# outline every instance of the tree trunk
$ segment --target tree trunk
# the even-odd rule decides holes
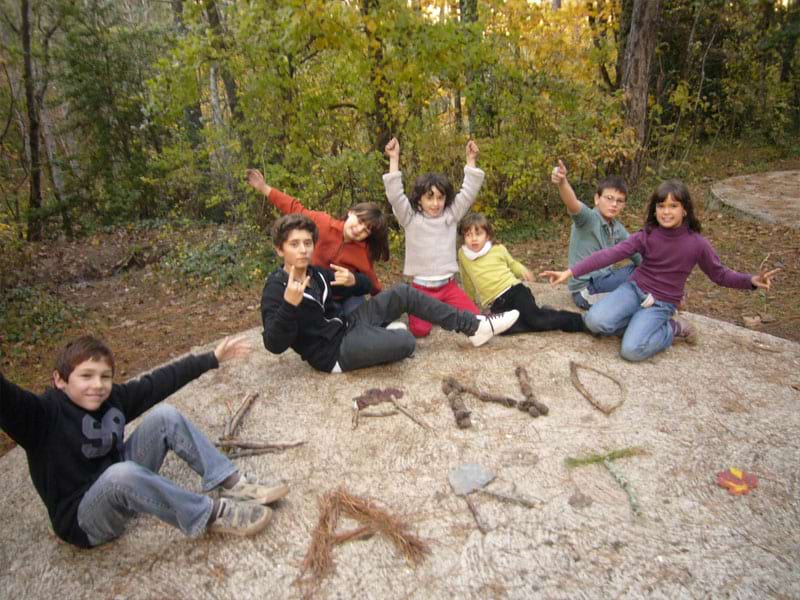
[[[626,123],[634,129],[639,148],[634,158],[626,167],[626,175],[632,184],[638,179],[646,148],[647,124],[647,106],[651,67],[658,35],[658,20],[660,8],[660,0],[635,0],[632,13],[631,24],[627,37],[622,77],[622,86],[625,92],[626,106]]]
[[[619,89],[622,84],[625,60],[625,55],[629,31],[630,31],[634,0],[622,0],[620,9],[619,22],[616,41],[617,51],[617,55],[616,70],[614,84],[614,89]]]
[[[459,7],[461,23],[467,25],[477,22],[478,16],[477,0],[459,0]],[[470,136],[474,135],[475,127],[475,117],[473,108],[477,109],[480,106],[483,99],[471,98],[467,95],[466,100],[468,127],[468,132]],[[474,69],[468,68],[465,76],[468,89],[476,79],[476,74]],[[459,127],[461,124],[461,119],[459,119]],[[460,105],[459,107],[459,116],[460,114]]]
[[[39,134],[40,129],[35,92],[35,86],[31,45],[31,37],[30,6],[28,0],[21,0],[20,4],[22,19],[20,32],[23,49],[24,67],[24,83],[27,107],[28,125],[28,140],[30,156],[30,192],[27,213],[27,237],[29,241],[40,240],[42,236],[42,224],[41,213],[42,201],[40,151]]]
[[[184,107],[184,122],[187,130],[187,134],[190,144],[193,149],[197,149],[202,143],[200,133],[202,130],[202,114],[199,101],[191,106]],[[184,37],[187,31],[183,19],[183,0],[172,0],[171,4],[173,12],[173,21],[179,36]]]
[[[383,74],[384,50],[383,41],[377,33],[377,29],[364,26],[364,30],[368,40],[368,53],[370,64],[370,78],[373,88],[373,95],[374,109],[368,114],[371,137],[374,141],[374,149],[382,153],[385,146],[392,137],[395,128],[387,108],[387,99],[384,91],[388,85]],[[365,19],[377,10],[380,0],[362,0],[361,13]]]
[[[71,218],[65,192],[64,180],[60,165],[58,161],[55,140],[52,134],[48,112],[41,105],[40,112],[42,130],[47,158],[48,169],[61,216],[62,220],[62,228],[66,237],[70,239],[74,238]]]

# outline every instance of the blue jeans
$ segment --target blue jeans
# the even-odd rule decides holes
[[[591,277],[586,288],[589,294],[598,294],[611,292],[618,288],[621,284],[627,281],[634,272],[636,265],[632,263],[618,269],[614,269],[610,272],[602,275]],[[580,290],[572,293],[572,298],[577,307],[587,310],[592,306],[580,295]]]
[[[624,359],[635,362],[644,360],[671,346],[673,339],[673,334],[669,321],[676,309],[674,304],[657,300],[650,308],[643,308],[639,305],[647,295],[632,281],[627,281],[591,307],[584,319],[588,330],[599,335],[622,335],[620,354]]]
[[[111,465],[87,491],[78,507],[78,523],[93,546],[107,542],[121,535],[127,522],[137,513],[150,514],[179,529],[187,536],[196,537],[205,531],[214,501],[207,495],[190,492],[157,474],[170,448],[203,478],[203,490],[209,492],[237,470],[232,462],[218,451],[204,435],[174,407],[162,404],[150,411],[125,443],[125,461]]]

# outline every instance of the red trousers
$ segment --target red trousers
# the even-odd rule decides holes
[[[426,287],[412,283],[412,287],[427,295],[432,297],[459,310],[467,311],[476,315],[480,313],[479,309],[464,291],[457,284],[453,278],[449,282],[442,286],[434,288]],[[410,315],[408,317],[409,331],[416,337],[423,337],[428,336],[432,328],[432,324],[420,318]]]

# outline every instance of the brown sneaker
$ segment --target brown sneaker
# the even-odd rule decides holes
[[[263,505],[270,504],[285,497],[289,491],[288,485],[278,482],[260,482],[253,475],[241,473],[239,481],[230,489],[225,489],[223,486],[218,488],[220,498],[228,498],[239,501],[252,501]]]
[[[272,512],[270,508],[254,502],[240,502],[223,498],[219,502],[219,509],[215,520],[208,527],[208,532],[234,535],[244,537],[250,537],[264,530],[271,520]]]
[[[671,319],[671,325],[673,332],[673,343],[678,342],[684,342],[690,345],[696,345],[698,341],[698,335],[695,328],[688,324],[687,322],[680,319]]]

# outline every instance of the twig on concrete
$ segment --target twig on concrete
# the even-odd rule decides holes
[[[628,498],[634,516],[641,516],[641,509],[633,490],[628,481],[616,468],[611,460],[605,459],[602,464],[625,492]]]
[[[527,370],[521,366],[516,366],[515,373],[518,379],[521,390],[526,399],[525,402],[519,403],[518,408],[523,411],[527,410],[532,416],[545,415],[549,415],[549,408],[544,404],[538,401],[535,397]],[[534,411],[539,414],[533,414]]]
[[[464,495],[464,499],[473,517],[477,527],[480,532],[485,535],[489,531],[483,524],[479,516],[477,509],[472,500],[468,497]]]
[[[613,381],[619,387],[621,392],[624,389],[621,383],[615,378],[608,374],[591,367],[570,361],[571,380],[575,388],[596,408],[605,414],[609,415],[624,402],[624,398],[619,400],[619,402],[609,407],[605,407],[595,399],[589,391],[580,381],[578,374],[578,368],[594,372]]]
[[[470,411],[467,408],[461,396],[461,388],[453,378],[445,378],[442,383],[442,389],[446,396],[456,421],[458,428],[463,429],[471,427]]]
[[[279,443],[270,443],[255,441],[249,441],[233,439],[221,440],[215,442],[215,446],[222,448],[249,449],[260,450],[270,450],[279,451],[304,445],[306,441]]]
[[[433,429],[426,423],[416,416],[410,411],[401,405],[394,399],[390,400],[394,406],[401,412],[417,424],[423,428],[429,431]]]
[[[236,412],[231,418],[226,421],[221,439],[232,439],[242,420],[249,410],[255,400],[259,395],[253,391],[246,394]]]
[[[504,502],[521,505],[527,508],[536,508],[543,504],[541,501],[532,501],[522,498],[491,491],[484,489],[477,490],[477,491]]]

